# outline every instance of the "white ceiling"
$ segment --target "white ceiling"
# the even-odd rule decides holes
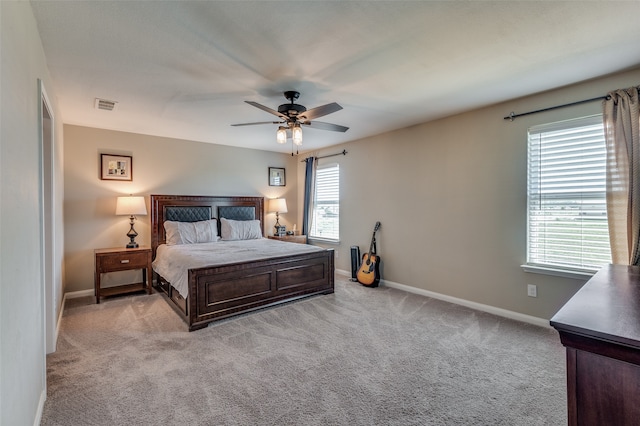
[[[254,101],[274,109],[287,102],[281,93],[287,89],[302,92],[298,103],[310,108],[336,101],[345,109],[319,119],[351,128],[345,133],[304,128],[303,152],[393,130],[470,109],[558,87],[640,65],[639,2],[581,1],[200,1],[31,1],[64,123],[289,153],[293,146],[275,143],[276,124],[232,128],[233,123],[270,121],[277,118],[242,101]],[[93,108],[95,97],[118,101],[113,113]]]

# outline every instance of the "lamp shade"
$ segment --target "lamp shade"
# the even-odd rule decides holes
[[[270,199],[269,201],[268,210],[271,214],[273,212],[282,213],[287,213],[287,207],[286,200],[283,198],[277,198],[275,199]]]
[[[116,215],[126,215],[131,216],[142,215],[146,215],[147,213],[144,197],[142,196],[122,196],[117,198],[116,211]]]

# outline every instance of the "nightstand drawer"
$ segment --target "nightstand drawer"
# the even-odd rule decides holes
[[[146,268],[148,264],[148,253],[143,252],[139,253],[124,253],[116,255],[102,256],[98,256],[100,264],[99,267],[100,272],[108,271],[127,270],[139,268]]]

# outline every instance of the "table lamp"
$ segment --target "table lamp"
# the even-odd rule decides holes
[[[135,242],[135,238],[138,234],[134,228],[134,223],[137,215],[146,215],[147,213],[144,197],[142,196],[121,196],[117,198],[116,211],[116,215],[130,215],[130,230],[126,235],[130,238],[130,242],[126,246],[126,248],[136,248],[140,246]]]
[[[276,222],[274,226],[275,231],[273,235],[281,235],[281,228],[285,228],[280,226],[279,221],[279,213],[287,213],[287,206],[285,198],[278,198],[269,200],[268,211],[270,213],[276,212]]]

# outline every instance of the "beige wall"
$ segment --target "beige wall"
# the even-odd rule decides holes
[[[2,56],[0,76],[0,346],[0,425],[30,425],[39,423],[39,415],[46,396],[45,375],[45,302],[51,311],[46,321],[56,320],[60,307],[62,288],[62,144],[62,126],[56,100],[36,24],[29,2],[12,2],[0,1],[0,51]],[[51,159],[54,168],[53,185],[42,186],[42,179],[39,113],[40,100],[38,86],[38,79],[43,81],[55,119],[54,140]],[[46,216],[52,224],[53,243],[51,253],[44,253],[50,260],[49,265],[54,270],[44,285],[42,217]],[[43,190],[51,191],[52,211],[42,212]],[[55,323],[47,323],[47,329],[55,331]],[[49,297],[45,298],[45,285]]]
[[[292,226],[290,219],[297,217],[297,189],[295,175],[298,158],[291,155],[159,137],[65,125],[65,255],[67,292],[94,289],[94,248],[124,247],[128,241],[126,234],[129,229],[129,217],[115,216],[116,197],[125,194],[144,195],[149,209],[149,194],[230,195],[263,196],[267,198],[286,197],[290,213],[281,215],[281,223]],[[133,156],[133,181],[108,181],[100,179],[100,153],[128,155]],[[141,244],[150,245],[150,215],[138,217],[135,228],[139,235],[136,240]],[[287,183],[286,187],[272,187],[268,185],[268,169],[270,167],[286,167]],[[130,277],[107,274],[104,285],[120,284]],[[265,232],[271,235],[275,214],[266,214]]]
[[[341,183],[340,230],[341,242],[338,246],[337,268],[349,271],[349,246],[358,244],[363,252],[368,250],[374,223],[379,220],[382,225],[377,235],[378,253],[381,257],[381,276],[386,280],[548,320],[585,282],[524,272],[520,267],[526,260],[526,208],[527,128],[533,125],[599,113],[601,107],[599,102],[522,117],[512,122],[502,119],[512,111],[524,112],[604,95],[611,90],[640,84],[640,69],[610,77],[478,110],[334,147],[321,151],[320,156],[347,149],[348,155],[321,160],[319,164],[340,163]],[[538,285],[538,298],[527,297],[527,283]],[[303,176],[301,163],[298,175]]]
[[[387,281],[541,318],[548,319],[580,288],[584,281],[523,272],[520,266],[526,260],[526,130],[532,125],[599,113],[599,102],[522,117],[512,122],[502,119],[512,111],[523,112],[603,95],[610,90],[639,84],[640,69],[542,94],[513,101],[326,149],[316,154],[324,155],[347,150],[347,155],[320,160],[320,164],[339,162],[341,170],[341,243],[328,246],[337,249],[337,269],[349,271],[349,246],[358,244],[363,252],[368,248],[374,223],[379,219],[382,223],[378,236],[378,252],[382,258],[382,278]],[[113,216],[116,195],[130,193],[148,195],[152,193],[285,196],[290,210],[282,219],[286,225],[301,224],[304,166],[299,157],[260,151],[65,125],[65,247],[68,291],[87,290],[93,287],[93,248],[120,246],[126,244],[127,219]],[[134,182],[100,181],[98,159],[101,152],[134,155]],[[287,167],[287,188],[276,188],[266,185],[267,166]],[[136,226],[141,243],[149,244],[149,216],[141,217]],[[527,297],[526,284],[538,285],[538,298]],[[267,233],[275,219],[270,214],[267,218]]]

